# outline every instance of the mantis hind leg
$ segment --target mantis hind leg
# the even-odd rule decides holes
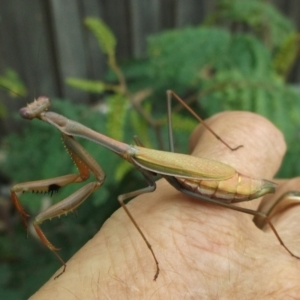
[[[182,187],[178,181],[173,177],[169,177],[165,176],[169,183],[182,193],[193,198],[207,203],[211,203],[219,206],[227,208],[244,213],[252,215],[258,220],[263,221],[264,224],[268,224],[271,229],[280,243],[290,255],[298,259],[300,259],[300,257],[294,254],[285,244],[279,235],[273,224],[270,219],[272,218],[268,214],[268,213],[240,207],[229,203],[226,203],[216,199],[212,199],[203,195],[201,195],[194,193],[193,192]]]
[[[292,207],[300,204],[300,191],[290,191],[283,194],[278,198],[273,201],[264,201],[259,205],[258,210],[261,213],[267,216],[267,218],[262,217],[259,215],[254,215],[253,221],[257,227],[263,230],[266,226],[268,224],[271,228],[275,234],[279,241],[281,241],[281,245],[294,257],[299,258],[299,256],[294,255],[284,244],[278,236],[277,232],[273,227],[272,223],[267,222],[277,214],[282,212]]]
[[[298,191],[290,191],[283,194],[278,198],[273,201],[262,201],[257,210],[268,215],[269,219],[270,219],[277,214],[293,206],[298,205],[300,204],[300,192]],[[255,216],[253,220],[253,221],[256,225],[258,228],[263,229],[266,225],[266,223],[264,219],[259,217],[260,216]]]

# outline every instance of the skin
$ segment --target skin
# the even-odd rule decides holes
[[[145,244],[122,209],[114,213],[97,234],[68,261],[66,272],[56,280],[50,279],[31,299],[160,299],[297,299],[300,293],[300,261],[288,254],[270,230],[262,231],[257,228],[252,221],[252,216],[188,198],[169,185],[165,180],[161,179],[157,183],[157,191],[140,196],[129,202],[128,207],[150,242],[160,263],[160,274],[157,281],[153,281],[155,266],[151,255]],[[200,126],[193,133],[190,142],[193,155],[222,161],[232,166],[242,173],[257,178],[272,179],[279,167],[286,148],[282,134],[274,125],[260,116],[246,112],[228,112],[216,115],[208,120],[209,125],[225,140],[232,146],[243,144],[243,148],[233,152],[228,149]],[[296,206],[273,218],[274,224],[279,233],[291,250],[300,256],[300,229],[297,225],[300,207]],[[281,181],[277,192],[268,201],[278,198],[285,191],[296,190],[300,180],[296,179]],[[252,209],[257,209],[261,199],[237,204]]]

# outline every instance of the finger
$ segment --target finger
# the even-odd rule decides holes
[[[283,137],[276,127],[267,120],[257,115],[251,113],[232,112],[217,115],[207,121],[210,126],[227,142],[233,147],[243,144],[244,147],[234,151],[229,150],[212,135],[200,126],[194,133],[191,140],[191,146],[195,155],[219,160],[233,166],[241,173],[258,178],[271,179],[277,171],[279,167],[285,151],[285,145]],[[267,213],[275,201],[282,198],[283,206],[279,207],[277,211],[271,220],[280,236],[288,248],[296,255],[300,255],[300,240],[296,237],[300,236],[299,216],[300,210],[300,198],[298,193],[296,201],[294,194],[292,203],[287,197],[279,198],[288,192],[299,190],[300,182],[300,178],[296,178],[288,181],[277,181],[278,185],[275,194],[266,196],[259,209],[259,210]],[[272,238],[274,234],[264,220],[261,220],[260,228],[264,228]],[[248,208],[257,209],[258,201],[252,201],[246,204]],[[259,225],[259,220],[255,222]]]

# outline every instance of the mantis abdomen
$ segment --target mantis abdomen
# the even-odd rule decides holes
[[[228,203],[234,203],[239,202],[246,201],[258,198],[267,193],[273,193],[275,190],[275,184],[269,181],[261,179],[257,179],[246,176],[237,172],[229,179],[220,181],[210,180],[202,180],[198,181],[190,179],[180,178],[176,178],[184,188],[189,190],[197,194],[206,196],[212,199],[218,199]]]

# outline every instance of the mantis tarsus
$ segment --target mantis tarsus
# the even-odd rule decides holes
[[[40,239],[57,257],[63,265],[63,270],[55,278],[64,273],[67,265],[57,252],[57,248],[51,244],[39,226],[46,220],[53,218],[74,210],[92,193],[101,187],[105,179],[105,175],[103,170],[89,153],[75,140],[74,136],[84,138],[104,146],[134,165],[141,173],[149,185],[145,188],[118,196],[119,202],[147,245],[154,259],[156,266],[155,281],[159,274],[159,264],[151,245],[123,201],[144,193],[153,192],[156,188],[155,177],[160,174],[175,188],[185,194],[196,199],[255,216],[257,220],[269,225],[280,243],[293,257],[300,258],[292,253],[283,242],[270,220],[268,211],[262,212],[236,206],[232,204],[257,198],[269,193],[274,193],[276,184],[266,180],[251,178],[239,173],[233,168],[221,162],[195,157],[189,155],[174,153],[172,125],[171,118],[171,101],[173,96],[185,107],[228,148],[232,150],[239,148],[232,148],[211,130],[200,117],[195,114],[173,91],[167,91],[168,107],[169,144],[171,152],[161,151],[145,148],[137,137],[135,137],[136,146],[131,146],[106,136],[54,112],[47,111],[50,106],[50,100],[45,97],[40,97],[19,112],[24,119],[39,119],[56,127],[62,134],[66,148],[79,170],[79,174],[72,174],[48,179],[17,184],[11,188],[11,196],[14,203],[21,215],[26,227],[28,215],[18,200],[17,193],[30,191],[47,192],[51,193],[68,184],[85,181],[89,176],[89,171],[95,175],[95,181],[87,184],[68,197],[37,215],[32,223]]]

